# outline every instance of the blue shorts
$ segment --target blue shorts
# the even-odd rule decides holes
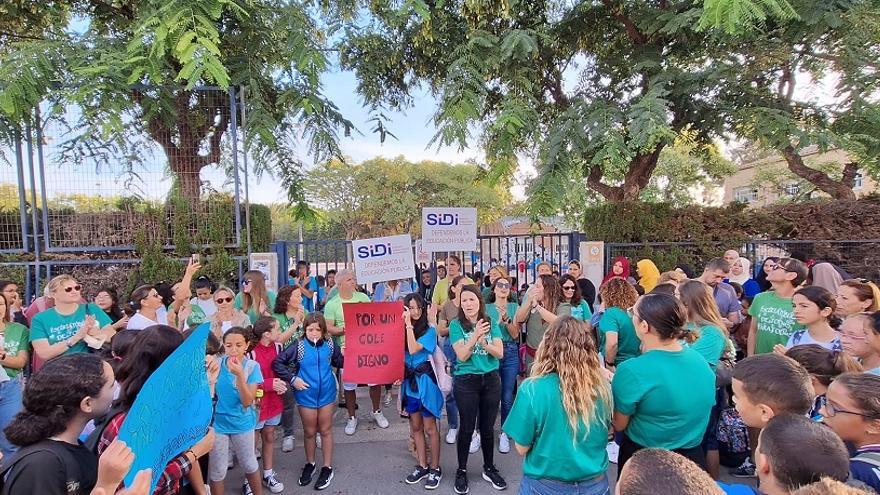
[[[424,407],[419,399],[408,396],[406,396],[406,400],[405,409],[407,413],[411,414],[416,413],[420,413],[423,417],[430,418],[436,418],[433,414]]]
[[[276,426],[280,425],[282,416],[280,414],[276,416],[257,423],[255,430],[261,430],[265,426]]]

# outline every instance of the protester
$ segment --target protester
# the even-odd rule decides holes
[[[661,273],[661,274],[658,280],[658,286],[666,284],[671,285],[676,288],[682,283],[688,279],[681,271],[674,270]]]
[[[626,361],[639,355],[641,343],[637,335],[629,312],[638,299],[638,294],[631,284],[620,278],[615,278],[600,286],[600,297],[605,308],[597,324],[599,348],[604,358],[604,362],[607,367],[614,367]]]
[[[695,278],[695,273],[691,265],[684,263],[680,263],[674,266],[674,271],[678,272],[686,278],[691,279]]]
[[[792,298],[797,288],[805,281],[807,273],[806,266],[800,261],[789,258],[782,258],[772,268],[768,275],[767,280],[772,284],[773,290],[760,293],[756,296],[749,309],[749,313],[753,318],[749,332],[748,343],[748,355],[767,353],[773,351],[775,344],[786,344],[792,333],[803,328],[795,320],[792,307]]]
[[[252,325],[261,316],[267,316],[275,306],[276,300],[276,294],[271,290],[267,289],[265,282],[265,275],[260,270],[250,270],[244,273],[242,284],[242,290],[235,298],[235,308],[242,311],[247,314]]]
[[[334,344],[322,313],[310,313],[304,320],[304,334],[278,356],[272,366],[275,373],[282,379],[293,387],[304,432],[304,448],[306,460],[297,484],[304,486],[311,484],[316,468],[315,454],[317,443],[317,434],[321,434],[323,463],[314,488],[320,491],[328,487],[334,476],[334,471],[332,466],[333,440],[332,422],[338,388],[333,368],[343,368],[343,360],[340,348]],[[348,285],[351,273],[343,269],[337,275],[342,292],[351,290]]]
[[[771,283],[766,278],[779,261],[780,257],[771,256],[764,259],[760,266],[760,269],[756,271],[755,281],[757,282],[762,293],[763,292],[770,290],[772,287]]]
[[[278,341],[280,337],[280,331],[278,321],[270,316],[261,316],[254,324],[251,337],[257,341],[252,343],[252,350],[247,354],[248,359],[258,362],[263,381],[257,388],[260,398],[257,422],[255,429],[262,444],[261,450],[263,467],[262,480],[271,493],[279,493],[284,490],[284,485],[280,482],[274,468],[274,450],[275,428],[281,424],[283,408],[283,395],[289,390],[284,379],[278,378],[272,368],[273,363],[281,352],[281,345]]]
[[[696,340],[691,344],[692,348],[703,356],[712,370],[715,370],[721,358],[728,349],[729,338],[724,324],[719,313],[710,288],[705,284],[697,280],[691,280],[680,285],[678,289],[681,301],[687,310],[688,318],[687,329],[696,336]]]
[[[11,321],[27,326],[29,325],[29,321],[25,314],[22,304],[22,300],[18,291],[19,289],[17,284],[8,280],[0,280],[0,292],[9,302],[9,321]]]
[[[455,255],[449,255],[446,260],[446,265],[442,268],[445,275],[441,277],[440,267],[438,267],[438,279],[434,287],[431,303],[437,307],[441,307],[448,301],[449,295],[448,289],[452,285],[455,278],[461,275],[461,259]],[[472,280],[466,277],[468,284],[473,284]]]
[[[185,282],[178,282],[171,287],[174,292],[173,303],[168,313],[169,325],[174,326],[182,331],[186,329],[195,327],[209,320],[200,306],[191,304],[191,299],[189,294],[182,290],[182,286]]]
[[[167,311],[160,312],[160,308],[164,308],[162,298],[153,285],[148,284],[139,286],[131,293],[129,305],[130,309],[137,312],[129,319],[126,329],[133,330],[142,330],[147,327],[159,324],[167,325]]]
[[[842,440],[852,444],[856,449],[850,461],[849,469],[853,478],[866,484],[876,491],[880,492],[880,394],[880,377],[870,374],[847,373],[836,378],[828,387],[825,404],[821,412],[824,423],[831,427]]]
[[[213,296],[217,311],[209,319],[211,326],[211,332],[221,341],[224,334],[232,328],[237,327],[246,327],[252,325],[249,316],[234,306],[235,295],[231,289],[224,287],[220,287],[215,291]]]
[[[564,301],[559,281],[551,275],[540,275],[536,280],[534,285],[530,288],[523,303],[516,312],[514,319],[516,324],[525,324],[526,336],[526,355],[525,364],[527,369],[530,367],[538,347],[548,326],[559,317],[571,315],[572,308],[570,304]]]
[[[808,284],[824,288],[833,294],[837,293],[840,286],[846,279],[838,271],[835,266],[830,263],[822,262],[814,265],[809,269]]]
[[[774,351],[785,354],[785,350],[800,345],[816,344],[829,350],[842,351],[839,333],[836,328],[842,323],[839,317],[835,315],[836,305],[834,295],[824,288],[817,286],[807,286],[798,290],[792,297],[794,319],[798,324],[807,327],[803,330],[794,331],[784,345],[778,344],[774,347]]]
[[[582,296],[577,280],[570,274],[565,274],[560,279],[560,283],[562,291],[562,301],[571,305],[571,315],[580,321],[588,323],[592,316],[592,311],[589,304]]]
[[[725,282],[727,283],[734,282],[740,284],[743,289],[744,295],[748,300],[752,300],[757,294],[762,291],[757,281],[753,280],[751,276],[751,263],[746,257],[738,257],[730,266],[730,274]]]
[[[49,281],[47,288],[54,302],[54,306],[35,315],[31,321],[30,340],[36,355],[43,361],[62,355],[89,351],[85,341],[88,338],[97,345],[107,341],[115,334],[110,318],[96,304],[80,304],[82,288],[72,276],[64,274],[55,277]]]
[[[462,289],[467,283],[467,278],[463,276],[456,276],[449,287],[446,301],[435,318],[437,322],[438,343],[441,347],[452,371],[454,370],[456,362],[455,352],[452,347],[452,343],[449,337],[449,323],[458,318],[460,310],[459,303],[459,295]],[[445,398],[446,404],[448,431],[445,439],[447,444],[453,444],[457,442],[459,426],[459,413],[455,400],[454,393],[450,392]],[[479,436],[476,432],[472,439],[472,445],[470,451],[473,453],[479,450]]]
[[[872,495],[877,492],[873,490],[865,490],[852,486],[848,483],[844,483],[827,477],[823,477],[817,482],[802,486],[791,492],[791,495]]]
[[[508,301],[512,285],[508,279],[506,277],[496,279],[485,311],[493,323],[499,327],[503,343],[503,355],[500,363],[501,393],[500,418],[502,425],[507,418],[513,404],[518,375],[520,370],[519,347],[519,342],[521,326],[512,321],[518,309],[518,304]],[[499,437],[499,453],[506,453],[510,452],[510,442],[507,434],[502,432]]]
[[[614,259],[612,263],[611,269],[604,278],[601,285],[605,285],[610,280],[614,278],[622,278],[632,285],[636,284],[635,278],[631,277],[629,260],[623,256],[619,256]]]
[[[411,436],[414,442],[418,463],[413,471],[405,479],[406,484],[415,484],[426,478],[425,488],[430,490],[437,489],[442,478],[440,466],[440,441],[437,420],[441,417],[444,401],[430,359],[437,346],[437,338],[436,329],[428,322],[427,304],[419,294],[410,294],[405,297],[403,318],[405,329],[405,377],[401,385],[401,403],[408,416]],[[429,448],[431,456],[430,463],[426,455]]]
[[[650,292],[657,284],[660,276],[660,272],[654,262],[648,259],[642,259],[637,262],[637,270],[639,277],[638,285],[644,290],[644,294]]]
[[[740,257],[739,251],[731,249],[724,252],[722,257],[728,264],[732,266],[734,262],[736,262]]]
[[[328,302],[324,312],[328,331],[339,340],[339,347],[344,353],[345,345],[345,319],[343,309],[343,304],[371,302],[368,295],[356,291],[357,283],[353,272],[349,270],[342,270],[337,273],[336,279],[339,290],[339,294]],[[345,381],[345,369],[342,370],[343,387],[348,418],[344,431],[348,435],[353,435],[357,429],[358,421],[356,415],[356,393],[357,383]],[[388,428],[390,424],[380,409],[380,402],[382,386],[378,384],[369,384],[369,392],[372,405],[372,418],[380,428]]]
[[[278,341],[287,346],[302,335],[303,329],[302,324],[307,314],[308,314],[302,304],[301,290],[298,286],[286,285],[279,288],[277,295],[275,304],[272,310],[272,316],[278,321],[280,333]]]
[[[864,370],[868,373],[880,375],[880,313],[876,312],[870,314],[870,318],[866,319],[862,325],[865,343],[868,348],[862,357],[861,363]]]
[[[652,294],[641,297],[633,308],[632,320],[638,337],[642,344],[642,354],[618,365],[612,383],[614,410],[613,422],[615,430],[622,433],[618,464],[621,469],[633,454],[640,449],[654,447],[676,451],[704,467],[706,463],[701,444],[715,400],[715,375],[698,352],[682,345],[681,340],[688,338],[686,310],[675,297],[661,294]],[[686,376],[686,384],[681,381]]]
[[[106,414],[103,430],[96,430],[95,434],[100,436],[97,446],[97,454],[103,454],[118,437],[123,424],[137,397],[148,378],[172,353],[185,340],[176,328],[165,325],[155,325],[139,331],[119,369],[119,396],[115,401],[112,409],[104,408],[101,415]],[[193,468],[197,468],[199,459],[210,452],[214,443],[215,435],[213,430],[209,430],[205,436],[191,448],[172,459],[161,474],[157,473],[158,483],[153,495],[168,495],[178,493],[184,480]],[[207,370],[210,383],[215,384],[218,368],[214,365]]]
[[[319,310],[323,310],[329,300],[333,298],[338,292],[335,281],[337,270],[333,269],[329,269],[325,274],[323,287],[319,288]]]
[[[213,298],[213,293],[216,289],[216,285],[208,276],[202,275],[195,279],[194,284],[195,296],[190,299],[190,304],[194,306],[198,306],[207,317],[211,317],[216,312],[217,308]]]
[[[601,369],[594,342],[578,320],[563,315],[551,324],[538,348],[530,377],[520,386],[514,405],[508,417],[502,421],[503,431],[514,440],[517,451],[524,456],[520,493],[607,493],[609,483],[607,476],[608,458],[606,451],[607,427],[611,418],[611,392],[605,375]]]
[[[592,281],[584,276],[584,275],[581,263],[577,260],[571,260],[568,265],[568,269],[567,273],[573,277],[577,281],[582,297],[587,303],[591,310],[596,301],[596,297],[597,293],[596,288]]]
[[[859,364],[866,372],[876,374],[880,373],[880,353],[869,345],[869,338],[874,336],[871,327],[871,313],[858,313],[847,317],[840,327],[840,342],[844,353],[851,360]]]
[[[880,289],[872,282],[862,279],[851,279],[843,282],[838,288],[836,293],[837,315],[844,318],[856,313],[865,312],[874,312],[880,310]]]
[[[430,270],[424,270],[420,272],[419,281],[419,286],[418,293],[427,301],[431,301],[434,288],[432,276]]]
[[[306,311],[311,312],[315,310],[314,299],[319,288],[316,278],[310,275],[310,267],[309,263],[303,260],[298,260],[296,266],[296,268],[289,273],[290,277],[288,283],[301,289],[302,297],[302,305]],[[332,293],[327,298],[328,301],[334,297]],[[329,286],[324,290],[330,290]]]
[[[503,343],[500,329],[494,325],[486,314],[480,291],[476,286],[469,285],[462,288],[459,317],[450,323],[450,339],[457,357],[457,364],[455,369],[454,392],[460,415],[460,429],[457,441],[457,454],[458,466],[454,486],[455,493],[468,494],[467,464],[470,444],[478,416],[480,421],[479,429],[482,437],[483,469],[483,478],[490,482],[495,489],[505,489],[507,484],[494,465],[494,425],[499,406],[501,391],[500,377],[498,372],[499,360],[503,355]],[[541,279],[552,278],[544,275]]]
[[[536,279],[544,275],[552,276],[554,271],[553,266],[549,263],[545,261],[540,261],[535,264],[536,275]]]
[[[97,292],[94,299],[94,303],[105,312],[113,324],[113,327],[117,332],[126,328],[129,318],[122,310],[119,300],[118,294],[115,288],[109,287],[102,287]],[[7,295],[4,291],[2,295]]]
[[[17,448],[9,442],[2,430],[11,422],[22,406],[22,392],[23,376],[22,372],[28,364],[29,351],[28,338],[29,330],[23,325],[9,320],[10,313],[9,308],[11,304],[7,298],[6,293],[0,292],[0,365],[2,365],[2,374],[0,374],[0,452],[4,456],[11,456]]]
[[[220,369],[216,387],[217,404],[215,408],[214,423],[216,438],[209,457],[209,477],[210,491],[212,495],[225,495],[225,481],[230,451],[234,453],[245,474],[243,493],[251,492],[255,495],[262,495],[261,477],[254,447],[257,418],[255,403],[257,388],[263,381],[259,363],[245,357],[250,341],[250,331],[241,327],[234,327],[224,333],[222,340],[225,354],[220,360]]]
[[[808,416],[817,421],[823,420],[819,410],[825,402],[827,389],[833,380],[838,376],[844,373],[857,373],[862,371],[862,367],[856,362],[837,350],[831,350],[816,344],[799,345],[788,349],[785,355],[793,359],[803,366],[810,375],[813,389],[816,396],[813,402],[813,406]]]
[[[720,495],[724,493],[711,477],[691,460],[679,454],[667,450],[652,448],[647,448],[636,452],[630,459],[626,466],[621,468],[616,487],[615,495],[644,495],[667,494],[694,495]]]
[[[723,282],[730,272],[730,265],[724,260],[720,258],[716,258],[709,261],[698,279],[712,289],[712,293],[721,316],[726,320],[725,323],[729,330],[739,322],[741,308],[741,304],[735,290],[728,284]]]
[[[403,301],[406,296],[412,293],[412,282],[407,278],[406,280],[395,280],[379,283],[374,291],[372,300],[375,302],[384,302]]]

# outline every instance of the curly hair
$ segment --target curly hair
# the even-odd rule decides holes
[[[81,411],[80,404],[85,397],[98,397],[107,379],[104,375],[104,361],[95,354],[76,353],[50,360],[30,378],[23,394],[23,408],[6,428],[4,432],[8,440],[17,446],[25,447],[59,434],[65,430],[70,422]]]
[[[612,398],[609,384],[601,369],[598,354],[593,340],[589,333],[585,331],[581,322],[571,316],[563,316],[554,321],[548,328],[537,350],[529,380],[554,373],[559,376],[562,401],[570,426],[576,438],[580,419],[584,421],[586,428],[583,439],[588,435],[590,422],[600,413],[599,402],[604,403],[602,422],[607,424],[610,420]]]
[[[271,310],[276,314],[285,314],[289,308],[289,303],[291,296],[295,291],[300,290],[299,286],[285,285],[280,287],[277,293],[275,307]]]
[[[625,310],[634,306],[639,296],[635,288],[626,280],[622,278],[612,278],[602,285],[599,290],[601,299],[606,308],[614,307],[618,307]]]

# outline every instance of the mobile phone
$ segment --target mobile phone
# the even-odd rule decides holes
[[[201,263],[200,254],[198,253],[193,253],[191,257],[191,263],[194,264],[199,264]]]

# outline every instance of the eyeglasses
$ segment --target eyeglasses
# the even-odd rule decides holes
[[[791,272],[791,271],[781,264],[776,264],[771,267],[771,271],[779,270],[779,269],[783,270],[787,272]]]
[[[823,405],[826,413],[825,416],[829,417],[833,417],[841,413],[846,414],[850,414],[860,416],[867,419],[878,419],[873,415],[871,415],[859,412],[853,411],[849,411],[837,408],[834,404],[826,400]]]
[[[74,285],[76,286],[72,286],[64,288],[64,291],[69,293],[72,292],[76,291],[77,292],[81,292],[83,286],[79,285]]]
[[[253,282],[250,280],[244,280],[242,283],[243,286],[246,286],[251,284]]]
[[[233,298],[231,297],[228,297],[224,298],[219,298],[215,299],[215,303],[220,304],[225,303],[229,303],[233,301]]]
[[[565,285],[561,288],[565,291],[574,291],[576,287],[571,285]]]
[[[499,282],[497,283],[496,284],[496,288],[508,289],[512,286],[509,283],[505,282]]]

